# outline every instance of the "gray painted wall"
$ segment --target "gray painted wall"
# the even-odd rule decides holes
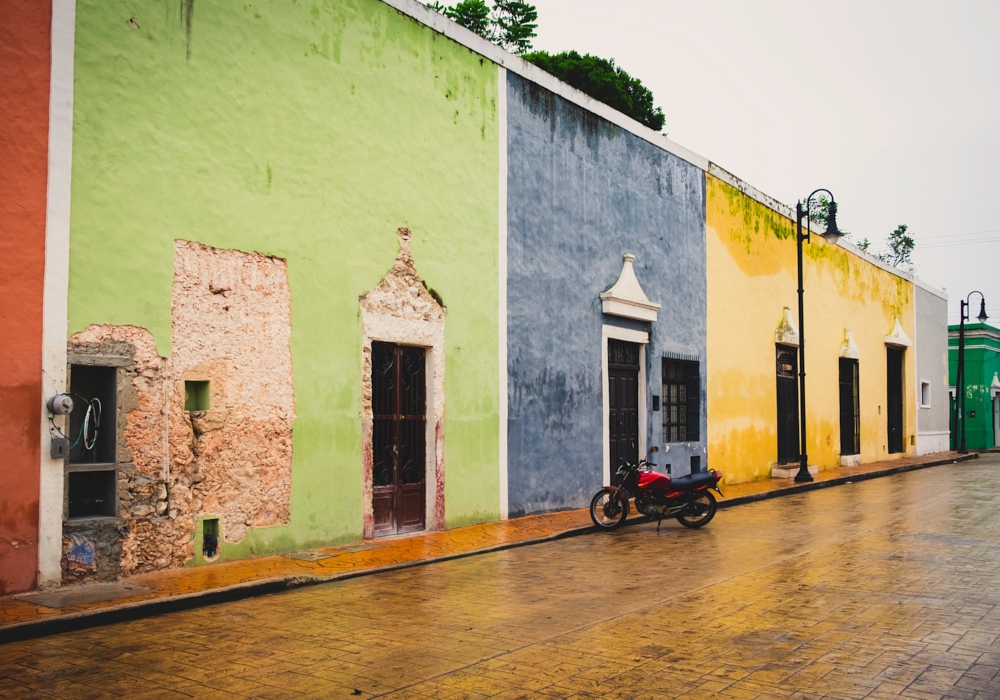
[[[671,464],[674,476],[688,473],[691,455],[701,455],[703,469],[708,467],[705,451],[706,262],[704,174],[701,170],[520,77],[507,72],[508,136],[508,361],[509,385],[508,482],[510,515],[586,506],[603,481],[601,323],[650,330],[646,356],[647,408],[661,391],[661,359],[665,351],[701,357],[702,442],[673,444],[654,461]],[[624,253],[634,253],[636,276],[650,300],[662,304],[657,322],[648,324],[604,316],[598,294],[614,285],[622,268]],[[660,412],[646,412],[648,441],[663,449]]]
[[[917,426],[918,438],[929,433],[946,433],[949,429],[949,413],[947,339],[947,301],[916,285],[916,343],[917,347],[916,370],[916,386],[918,403],[917,416]],[[921,380],[931,383],[931,408],[919,408]],[[947,449],[947,436],[945,436],[943,449]]]

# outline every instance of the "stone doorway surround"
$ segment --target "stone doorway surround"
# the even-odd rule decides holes
[[[610,421],[608,343],[609,338],[639,344],[638,395],[638,450],[641,458],[647,448],[647,411],[646,398],[648,391],[646,367],[646,347],[650,341],[649,332],[602,322],[601,331],[602,414],[602,443],[603,451],[602,484],[610,484],[612,476],[610,466]],[[635,255],[625,252],[621,272],[615,284],[607,290],[599,294],[603,314],[608,317],[619,317],[653,324],[657,319],[661,304],[650,301],[642,289],[634,270]]]
[[[426,411],[426,530],[443,530],[445,523],[444,481],[444,426],[445,404],[444,381],[444,349],[446,309],[420,279],[410,249],[411,231],[406,228],[398,228],[399,251],[393,265],[380,283],[368,293],[360,297],[363,336],[362,357],[362,402],[361,406],[363,469],[363,538],[374,539],[374,517],[372,499],[373,444],[372,381],[372,341],[378,341],[426,348]]]

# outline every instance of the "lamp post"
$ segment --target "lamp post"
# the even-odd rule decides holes
[[[842,235],[836,224],[836,205],[832,193],[825,189],[817,189],[808,196],[804,209],[801,200],[797,202],[796,208],[797,230],[798,302],[799,340],[799,366],[800,454],[800,468],[795,478],[795,482],[812,482],[813,478],[808,469],[806,417],[805,350],[804,317],[803,258],[803,242],[810,240],[809,218],[811,211],[811,203],[814,196],[821,192],[829,195],[829,203],[827,221],[827,230],[821,235],[829,243],[834,244]],[[803,232],[803,219],[807,220],[804,234]]]
[[[958,450],[959,454],[966,454],[968,451],[966,447],[965,379],[964,346],[964,325],[969,316],[970,299],[973,294],[978,294],[981,299],[981,309],[977,319],[980,323],[984,323],[989,319],[985,309],[985,299],[982,293],[978,291],[969,292],[966,300],[960,300],[960,318],[958,360],[956,383],[956,389],[960,392],[956,399],[956,427],[960,432],[960,442]],[[961,423],[959,428],[959,419]]]

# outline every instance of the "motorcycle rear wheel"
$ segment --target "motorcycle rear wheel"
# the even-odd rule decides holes
[[[684,526],[691,529],[698,529],[708,524],[713,518],[717,510],[716,500],[713,494],[707,490],[692,499],[688,506],[675,518]]]
[[[625,521],[628,515],[629,508],[628,501],[619,492],[608,489],[603,489],[593,496],[590,507],[590,513],[592,520],[597,527],[603,530],[613,530],[621,526]]]

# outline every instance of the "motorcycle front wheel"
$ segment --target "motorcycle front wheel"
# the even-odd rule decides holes
[[[716,500],[712,493],[705,491],[692,499],[684,510],[677,516],[677,520],[685,527],[693,529],[698,529],[708,524],[713,518],[716,512]]]
[[[629,509],[628,501],[619,492],[608,489],[602,489],[593,497],[590,507],[590,513],[592,520],[597,527],[604,530],[614,530],[623,524],[627,517]]]

